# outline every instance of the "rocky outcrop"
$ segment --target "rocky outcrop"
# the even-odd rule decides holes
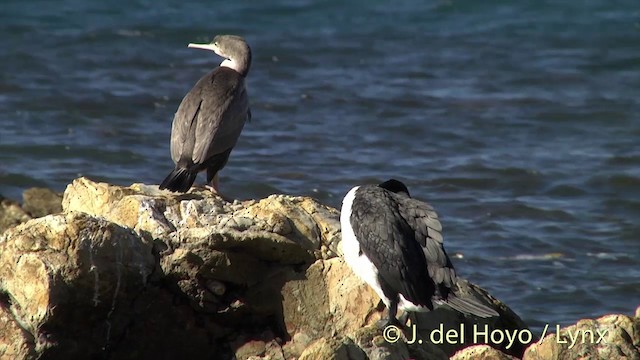
[[[608,315],[595,319],[584,319],[579,321],[574,325],[563,328],[557,333],[553,333],[547,336],[541,342],[532,344],[526,351],[524,355],[524,360],[565,359],[640,359],[640,306],[636,311],[635,317],[623,315]]]
[[[465,358],[522,357],[526,344],[494,344],[460,350],[475,343],[469,332],[474,325],[489,330],[527,331],[526,326],[511,310],[478,287],[461,280],[462,291],[491,303],[501,317],[481,321],[444,309],[411,317],[415,327],[384,332],[374,325],[384,313],[374,292],[353,274],[340,257],[338,212],[309,198],[276,195],[260,200],[227,202],[205,190],[193,189],[189,194],[173,194],[142,183],[123,188],[80,178],[68,186],[64,194],[60,213],[53,207],[41,213],[10,204],[13,214],[25,214],[16,223],[29,220],[6,231],[0,239],[0,358],[23,359],[93,358],[122,359],[158,358],[249,359],[430,359]],[[458,341],[438,341],[431,335],[453,331],[462,334]],[[635,328],[619,325],[637,339]],[[25,198],[25,204],[36,204],[35,196]]]
[[[69,185],[64,195],[62,213],[34,219],[10,229],[0,239],[0,288],[3,294],[0,321],[4,331],[0,337],[0,357],[23,358],[83,358],[99,356],[109,358],[173,357],[178,358],[230,358],[238,350],[238,358],[257,350],[260,355],[282,352],[281,346],[288,336],[283,325],[281,288],[287,278],[296,276],[317,259],[334,257],[339,238],[336,211],[307,198],[275,196],[259,201],[227,203],[205,191],[177,195],[142,185],[125,188],[78,179]]]

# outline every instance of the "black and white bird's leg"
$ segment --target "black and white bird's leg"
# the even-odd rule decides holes
[[[411,315],[410,312],[406,311],[404,311],[403,310],[402,315],[401,314],[398,318],[399,323],[405,326],[406,326],[409,319],[411,318],[412,322],[412,324],[415,320],[414,317],[409,316]]]
[[[397,313],[398,301],[396,300],[391,300],[388,308],[387,317],[380,320],[376,324],[378,328],[383,329],[388,326],[393,325],[399,327],[403,327],[403,325],[396,317]]]

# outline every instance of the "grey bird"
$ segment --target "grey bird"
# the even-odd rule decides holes
[[[210,50],[225,59],[218,67],[201,78],[183,99],[173,119],[171,138],[171,156],[175,164],[175,168],[160,185],[160,189],[166,189],[176,192],[187,192],[193,184],[198,173],[207,170],[207,184],[218,193],[218,173],[226,164],[232,150],[236,144],[245,123],[251,116],[245,80],[251,66],[251,49],[243,37],[232,35],[217,35],[210,44],[198,44],[190,43],[187,47]]]
[[[389,310],[387,320],[384,324],[401,324],[396,317],[397,310],[424,312],[445,305],[464,313],[484,317],[498,316],[497,312],[480,301],[458,293],[457,278],[452,262],[447,255],[443,246],[442,229],[436,213],[430,205],[410,197],[407,187],[400,181],[392,179],[377,186],[373,185],[356,186],[347,193],[343,200],[341,212],[342,244],[345,261],[357,275],[370,285],[379,296]]]

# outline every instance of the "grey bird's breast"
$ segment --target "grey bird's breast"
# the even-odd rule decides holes
[[[202,163],[212,156],[222,153],[235,146],[249,113],[249,104],[244,77],[234,70],[224,67],[218,67],[200,79],[193,88],[183,99],[175,115],[172,126],[171,147],[172,158],[175,163],[186,162],[197,165]]]

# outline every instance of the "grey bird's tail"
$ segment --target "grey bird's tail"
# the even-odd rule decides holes
[[[159,187],[161,189],[167,189],[174,192],[180,192],[184,193],[188,191],[191,187],[195,181],[198,172],[192,172],[185,168],[176,167],[162,182]]]
[[[462,298],[450,293],[444,303],[450,307],[462,313],[474,315],[479,317],[484,318],[494,317],[499,315],[495,310],[488,306],[484,304],[478,300],[471,297],[466,297]]]

